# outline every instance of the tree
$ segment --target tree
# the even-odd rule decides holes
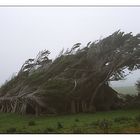
[[[13,111],[14,107],[13,108],[13,103],[17,108],[16,112],[26,112],[26,109],[31,108],[38,114],[39,110],[49,111],[54,113],[63,111],[76,113],[77,112],[91,112],[95,111],[98,107],[100,108],[107,104],[106,108],[108,109],[115,105],[117,101],[117,93],[113,90],[109,86],[108,82],[112,80],[117,80],[122,79],[126,76],[124,70],[128,69],[132,71],[140,68],[140,34],[134,35],[131,33],[125,33],[120,31],[116,31],[116,32],[109,36],[103,39],[96,41],[92,43],[90,42],[84,47],[80,48],[81,44],[79,43],[75,44],[70,50],[68,49],[65,51],[61,51],[60,55],[52,62],[48,57],[49,53],[48,51],[40,52],[38,56],[32,62],[29,60],[23,65],[21,69],[21,73],[25,73],[25,69],[28,74],[33,68],[36,73],[29,75],[23,80],[17,82],[13,84],[12,89],[7,90],[10,96],[7,99],[7,95],[0,99],[0,106],[1,110],[8,111]],[[49,62],[50,66],[44,69],[44,65],[48,64]],[[3,103],[7,105],[7,109],[5,109]],[[43,71],[38,71],[39,69],[43,69]],[[18,90],[14,87],[19,87]],[[21,77],[18,74],[17,77]],[[101,105],[97,102],[98,100]]]
[[[92,109],[94,104],[94,100],[99,90],[103,85],[108,83],[108,81],[113,80],[117,80],[122,79],[126,76],[124,71],[125,69],[129,69],[131,71],[140,68],[140,34],[135,35],[135,36],[130,33],[125,34],[124,32],[116,31],[116,32],[109,36],[101,40],[94,42],[90,45],[89,46],[77,51],[77,53],[75,53],[77,56],[82,55],[82,57],[78,60],[75,59],[76,62],[73,62],[73,66],[72,64],[69,69],[70,70],[74,69],[80,73],[80,70],[83,71],[84,75],[86,75],[85,77],[83,76],[77,77],[77,81],[80,83],[77,82],[77,86],[79,84],[79,86],[77,90],[79,89],[81,93],[81,91],[87,91],[83,89],[90,89],[91,95],[89,95],[90,105],[91,111]]]
[[[138,34],[135,36],[131,35],[133,34],[131,33],[124,34],[124,32],[117,31],[108,37],[98,41],[91,44],[88,51],[87,58],[91,68],[93,71],[90,76],[91,78],[96,79],[94,78],[99,79],[95,81],[96,85],[96,88],[94,88],[90,102],[92,104],[94,100],[94,98],[100,87],[111,79],[109,78],[116,79],[121,79],[125,77],[124,72],[125,69],[127,68],[132,71],[132,70],[139,69],[140,67],[140,34]]]

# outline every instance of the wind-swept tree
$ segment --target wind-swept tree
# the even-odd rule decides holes
[[[87,60],[89,64],[90,68],[92,71],[90,75],[90,79],[88,76],[88,80],[91,79],[96,79],[95,84],[95,88],[93,88],[93,91],[90,102],[92,104],[97,93],[100,87],[104,84],[110,80],[121,79],[125,77],[125,73],[124,70],[126,69],[131,70],[129,71],[135,70],[140,68],[140,34],[135,35],[135,36],[130,33],[125,34],[124,32],[117,31],[108,37],[93,43],[90,46],[87,55]]]
[[[59,56],[44,70],[44,63],[47,64],[51,61],[48,58],[49,52],[47,51],[40,53],[35,60],[29,60],[23,65],[21,69],[21,73],[24,73],[24,71],[30,72],[34,67],[37,72],[27,76],[22,82],[20,81],[11,89],[7,90],[9,97],[8,98],[4,96],[0,99],[0,109],[5,112],[9,111],[25,113],[32,109],[33,110],[38,113],[38,109],[47,111],[52,113],[63,112],[93,112],[98,105],[106,106],[107,104],[109,107],[114,103],[117,96],[115,91],[109,87],[108,82],[112,80],[117,80],[122,79],[126,76],[124,71],[127,69],[131,71],[138,69],[140,69],[140,34],[134,35],[131,33],[126,33],[118,31],[103,39],[92,42],[94,43],[89,42],[85,47],[81,47],[81,43],[76,44],[69,50],[68,48],[66,51],[62,50]],[[43,68],[42,72],[37,70]],[[6,103],[7,109],[4,108]],[[16,88],[18,84],[18,91]]]
[[[114,80],[118,80],[122,79],[126,76],[125,73],[125,69],[132,71],[140,68],[140,34],[135,35],[135,36],[131,33],[124,34],[126,33],[118,31],[111,35],[101,40],[96,41],[85,47],[81,49],[76,50],[75,55],[72,55],[73,49],[66,54],[69,54],[69,59],[71,60],[75,58],[75,60],[71,65],[66,68],[67,71],[71,71],[75,70],[73,74],[71,76],[75,81],[77,87],[74,88],[76,93],[77,92],[83,93],[89,102],[89,108],[91,112],[94,107],[94,100],[97,94],[102,86],[108,84],[109,81]],[[90,94],[85,93],[88,91]]]

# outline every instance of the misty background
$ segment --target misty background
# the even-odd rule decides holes
[[[4,83],[6,80],[10,79],[12,75],[18,72],[25,61],[30,58],[35,58],[39,51],[46,49],[51,51],[50,58],[55,59],[55,58],[63,48],[67,49],[72,47],[76,43],[82,43],[83,46],[87,44],[90,41],[94,41],[105,37],[120,29],[126,33],[131,32],[135,35],[135,34],[140,33],[140,18],[139,20],[140,7],[0,7],[0,85]],[[129,86],[134,86],[137,80],[140,79],[140,69],[127,76],[125,80],[110,83],[111,85],[116,87]]]

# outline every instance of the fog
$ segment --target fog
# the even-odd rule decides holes
[[[18,72],[21,66],[26,59],[35,57],[40,50],[48,49],[51,53],[50,58],[55,58],[61,50],[63,48],[69,48],[73,46],[73,44],[81,42],[84,45],[90,41],[94,41],[100,38],[106,37],[114,32],[119,29],[122,31],[129,32],[136,34],[140,32],[140,18],[139,20],[140,12],[140,7],[0,7],[0,84],[4,83],[4,81],[10,78],[14,73]],[[135,73],[127,77],[127,80],[118,83],[112,83],[115,85],[133,85],[140,76],[140,71],[133,72]]]

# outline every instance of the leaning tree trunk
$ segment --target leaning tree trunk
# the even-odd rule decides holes
[[[94,100],[101,87],[107,82],[112,74],[116,68],[115,66],[114,68],[114,64],[113,66],[108,73],[106,70],[104,74],[101,73],[100,77],[104,77],[105,78],[101,78],[97,84],[96,88],[94,89],[93,90],[92,96],[91,96],[89,104],[89,110],[90,112],[94,112],[96,109],[94,105]]]
[[[27,110],[28,106],[32,106],[32,108],[35,112],[36,115],[39,115],[40,114],[40,110],[41,108],[45,108],[46,106],[46,105],[42,100],[42,99],[34,95],[37,92],[34,92],[27,95],[25,94],[23,95],[19,95],[11,97],[12,96],[8,97],[0,97],[0,112],[10,112],[22,114],[22,115],[27,113]]]
[[[95,106],[94,105],[94,100],[99,90],[104,83],[99,83],[99,84],[96,88],[91,97],[89,105],[89,111],[91,112],[95,112],[96,110]]]

